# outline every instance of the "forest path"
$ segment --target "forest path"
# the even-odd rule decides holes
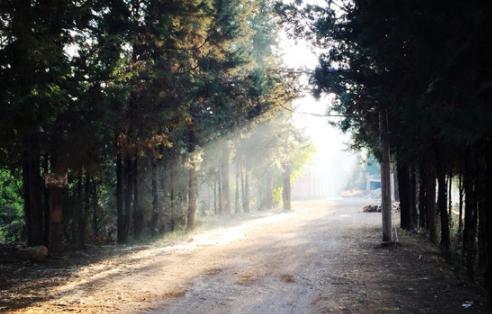
[[[45,299],[17,309],[21,312],[69,312],[98,313],[102,312],[143,313],[437,313],[481,312],[482,302],[475,291],[443,266],[435,248],[413,236],[400,234],[401,245],[395,248],[382,248],[378,246],[380,235],[380,214],[361,213],[361,207],[368,202],[346,201],[315,201],[294,203],[294,211],[286,213],[261,213],[249,216],[247,220],[239,221],[195,235],[191,241],[165,246],[155,244],[136,250],[129,248],[127,252],[78,268],[54,286],[42,289]]]

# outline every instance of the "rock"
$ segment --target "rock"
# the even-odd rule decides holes
[[[45,246],[41,245],[39,246],[34,246],[22,248],[17,251],[17,255],[22,258],[31,260],[37,262],[42,262],[46,260],[48,256],[48,248]]]

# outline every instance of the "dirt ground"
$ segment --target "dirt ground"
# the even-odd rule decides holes
[[[187,241],[158,241],[150,245],[99,247],[76,253],[69,258],[52,260],[44,264],[0,264],[0,311],[18,313],[46,313],[69,312],[94,313],[390,313],[485,313],[485,305],[479,289],[465,281],[441,260],[436,249],[419,237],[399,232],[399,246],[382,248],[379,244],[380,213],[361,213],[363,201],[316,201],[295,203],[293,212],[286,213],[258,213],[230,219],[221,226],[194,235]]]

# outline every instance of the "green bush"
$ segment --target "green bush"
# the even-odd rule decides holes
[[[23,216],[22,183],[20,179],[20,174],[15,173],[5,169],[1,169],[0,172],[0,243],[11,242],[20,240],[20,239],[24,225]]]

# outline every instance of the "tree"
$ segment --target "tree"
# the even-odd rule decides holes
[[[487,182],[483,175],[490,167],[490,108],[484,105],[490,101],[490,73],[485,70],[490,68],[490,58],[486,57],[490,49],[484,32],[490,25],[491,6],[487,4],[470,7],[460,2],[390,1],[361,1],[329,3],[327,7],[308,6],[303,9],[294,4],[281,6],[285,20],[294,21],[294,30],[310,37],[325,51],[312,78],[317,93],[334,93],[338,97],[333,109],[345,116],[338,126],[354,134],[354,147],[368,147],[380,160],[387,159],[377,153],[377,114],[383,110],[387,112],[390,133],[389,140],[400,173],[398,178],[402,191],[402,227],[412,229],[411,217],[415,217],[417,202],[420,227],[426,229],[431,241],[437,242],[437,212],[441,219],[441,247],[444,254],[449,255],[450,241],[449,217],[446,208],[446,175],[448,171],[463,178],[465,222],[463,233],[463,261],[470,277],[474,277],[478,265],[487,269],[487,287],[492,287],[490,256],[489,231],[489,211],[485,209]],[[313,23],[296,23],[297,14],[310,19]],[[438,193],[436,213],[436,180]],[[480,262],[476,264],[477,248]],[[413,201],[418,190],[418,202]]]

